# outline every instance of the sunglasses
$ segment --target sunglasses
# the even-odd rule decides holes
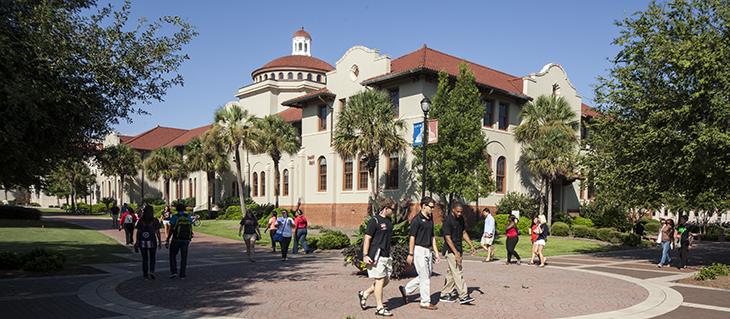
[[[435,205],[426,205],[431,208],[435,208]]]

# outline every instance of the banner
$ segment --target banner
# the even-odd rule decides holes
[[[423,122],[418,122],[413,124],[413,147],[415,147],[423,145],[423,133],[424,129]],[[438,142],[438,119],[432,119],[428,121],[428,144],[434,144]]]
[[[415,147],[423,145],[423,131],[424,125],[423,127],[423,122],[418,122],[413,124],[413,147]]]

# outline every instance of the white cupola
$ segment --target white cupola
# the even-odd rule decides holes
[[[312,40],[310,34],[304,30],[303,26],[301,29],[296,31],[293,35],[292,42],[292,55],[311,56],[311,42]]]

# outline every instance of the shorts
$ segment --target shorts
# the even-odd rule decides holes
[[[393,271],[392,260],[390,257],[379,257],[376,264],[368,267],[368,277],[376,279],[385,278],[390,278]]]
[[[546,245],[546,241],[543,239],[539,239],[535,241],[535,244],[539,246],[544,246]]]
[[[492,237],[488,237],[482,236],[480,243],[482,245],[489,245],[489,246],[493,245],[494,239],[494,234]]]
[[[245,234],[243,235],[244,241],[251,241],[253,238],[254,242],[257,238],[256,239],[256,234]]]
[[[170,221],[168,220],[163,220],[163,225],[170,225]]]

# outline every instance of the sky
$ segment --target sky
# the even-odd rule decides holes
[[[302,26],[312,35],[312,55],[333,64],[352,46],[359,45],[377,49],[393,59],[418,49],[423,45],[516,76],[522,76],[539,71],[547,63],[557,63],[563,66],[585,103],[592,105],[597,77],[606,73],[610,66],[609,59],[620,49],[611,43],[620,31],[613,23],[647,7],[647,0],[575,1],[427,1],[216,1],[160,0],[150,1],[132,0],[132,19],[143,17],[154,19],[168,15],[180,16],[193,25],[199,35],[183,48],[190,58],[178,70],[184,78],[184,85],[169,89],[163,101],[142,106],[150,115],[132,115],[131,122],[121,121],[114,129],[122,134],[135,135],[159,125],[189,129],[209,124],[216,109],[234,99],[237,89],[251,83],[251,72],[274,58],[291,54],[291,35]],[[121,1],[111,1],[115,6],[121,6]]]

